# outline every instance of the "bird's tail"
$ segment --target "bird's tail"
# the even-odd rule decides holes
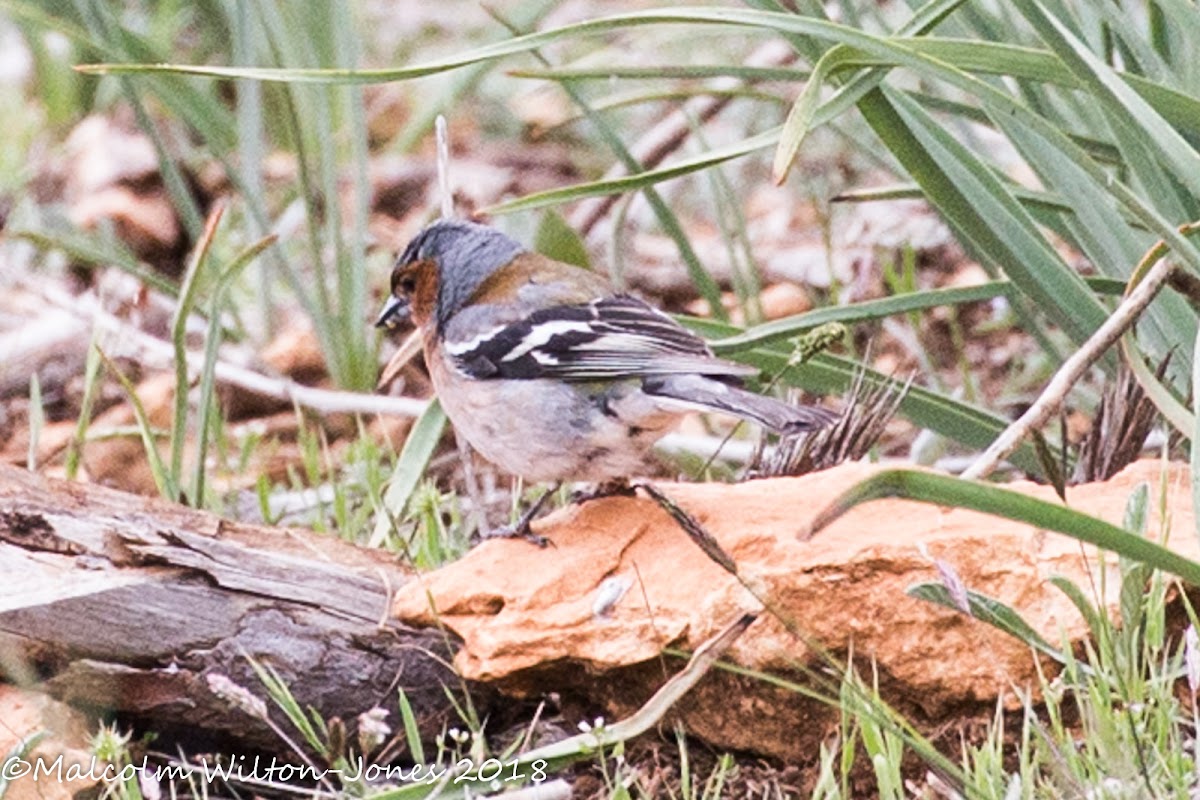
[[[650,395],[667,398],[697,409],[727,413],[752,421],[780,434],[797,434],[826,427],[836,420],[837,413],[821,407],[792,405],[701,375],[669,375],[643,378],[643,390]]]

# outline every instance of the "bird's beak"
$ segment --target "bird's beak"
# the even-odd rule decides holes
[[[411,313],[411,306],[408,299],[394,296],[389,297],[376,322],[376,327],[385,327],[392,330],[400,324],[409,320]]]
[[[409,362],[422,350],[422,336],[420,330],[414,330],[402,344],[383,369],[382,373],[377,385],[377,390],[381,390],[391,384]]]

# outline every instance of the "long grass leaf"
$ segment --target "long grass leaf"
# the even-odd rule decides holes
[[[97,347],[92,345],[109,371],[117,378],[129,401],[135,417],[140,438],[143,444],[151,474],[160,495],[173,501],[178,501],[181,489],[175,477],[161,458],[156,441],[157,434],[133,383],[113,361]]]
[[[696,156],[680,159],[668,165],[614,178],[599,180],[568,187],[532,193],[513,200],[495,204],[482,211],[491,214],[501,214],[533,210],[559,205],[581,199],[640,190],[668,180],[697,172],[777,144],[780,128],[773,128],[730,145],[713,149]]]
[[[830,76],[842,67],[842,63],[852,59],[857,51],[845,45],[838,45],[826,51],[817,62],[809,79],[785,121],[772,166],[772,174],[776,183],[782,183],[795,160],[802,144],[815,121],[821,89]],[[901,35],[920,35],[931,29],[962,4],[962,0],[929,0],[896,32]],[[828,105],[834,114],[851,106],[882,82],[888,72],[883,69],[875,69],[855,76]]]
[[[1200,539],[1200,337],[1197,337],[1193,345],[1192,403],[1193,427],[1188,430],[1191,437],[1191,445],[1189,450],[1192,502],[1193,507],[1195,535]]]
[[[218,204],[209,215],[204,232],[193,251],[182,283],[171,326],[171,335],[175,356],[175,388],[170,446],[170,465],[171,483],[177,489],[181,487],[188,414],[188,398],[190,385],[186,344],[187,322],[198,301],[200,277],[204,272],[215,235],[225,209],[225,204]],[[180,496],[170,498],[179,502]],[[198,502],[199,498],[191,498],[192,502]]]
[[[204,360],[199,379],[197,437],[197,452],[190,495],[198,506],[204,503],[207,456],[215,409],[215,374],[221,335],[221,312],[230,286],[244,268],[254,261],[264,250],[276,241],[276,236],[270,235],[244,249],[234,257],[232,261],[222,269],[216,280],[208,310],[208,325],[205,341]]]
[[[447,421],[445,413],[438,402],[433,400],[410,430],[384,493],[384,508],[380,510],[370,542],[371,547],[382,546],[394,529],[394,521],[402,518],[413,494],[425,473],[427,466],[443,435]]]
[[[897,498],[973,510],[1060,533],[1180,577],[1195,585],[1200,585],[1200,564],[1177,554],[1158,544],[1097,518],[1059,504],[1038,499],[1023,493],[989,484],[925,472],[906,470],[886,470],[869,477],[850,488],[818,514],[812,525],[813,531],[819,531],[856,506],[876,499]]]
[[[619,65],[588,67],[530,68],[509,69],[504,73],[511,77],[553,81],[610,80],[614,79],[635,80],[641,79],[659,81],[672,79],[691,80],[722,77],[732,77],[747,82],[770,81],[805,81],[812,74],[808,70],[784,67],[753,67],[734,64],[690,65],[663,64],[652,66],[629,66]]]
[[[714,340],[709,343],[715,353],[727,354],[783,340],[817,326],[833,322],[848,323],[871,320],[938,307],[986,301],[1006,296],[1015,289],[1010,281],[994,281],[975,286],[928,290],[906,293],[875,300],[817,309],[759,325],[728,337]]]
[[[1048,579],[1050,583],[1063,592],[1076,608],[1084,619],[1093,638],[1097,641],[1102,641],[1104,636],[1104,625],[1100,616],[1085,592],[1079,585],[1062,576],[1055,575]]]
[[[971,617],[992,626],[1017,639],[1035,650],[1051,657],[1063,664],[1066,659],[1063,653],[1052,645],[1043,637],[1015,610],[1003,602],[974,591],[966,590]],[[957,604],[944,584],[933,582],[917,584],[908,588],[905,593],[913,597],[935,603],[947,608],[958,610]]]
[[[1161,116],[1110,67],[1099,58],[1060,21],[1035,0],[1015,0],[1015,4],[1050,48],[1110,111],[1135,130],[1140,130],[1155,146],[1155,151],[1171,168],[1176,178],[1189,189],[1194,196],[1200,197],[1200,154]]]
[[[938,125],[911,99],[898,92],[888,92],[885,87],[865,97],[859,106],[867,120],[924,190],[931,203],[974,245],[974,252],[1008,277],[1077,342],[1083,342],[1108,316],[1102,305],[1092,296],[1077,273],[1049,246],[1029,215],[1004,184],[979,159]]]
[[[42,249],[62,251],[75,262],[93,266],[113,266],[135,277],[147,285],[171,297],[178,294],[178,286],[143,263],[118,239],[85,233],[76,229],[45,229],[13,226],[4,231],[6,237],[28,241]]]

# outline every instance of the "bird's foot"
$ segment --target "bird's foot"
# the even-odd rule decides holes
[[[519,538],[543,548],[551,544],[550,540],[533,532],[532,527],[532,522],[552,495],[558,490],[560,483],[547,490],[523,513],[516,523],[499,527],[481,534],[481,538]]]

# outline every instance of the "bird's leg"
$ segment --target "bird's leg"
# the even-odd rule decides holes
[[[533,532],[531,526],[532,522],[552,495],[561,487],[561,481],[548,489],[522,514],[515,524],[503,526],[483,534],[481,538],[521,538],[540,547],[544,547],[550,544],[549,540]]]
[[[474,452],[465,437],[461,435],[455,427],[451,426],[454,433],[455,441],[463,471],[464,482],[467,493],[472,505],[477,530],[485,530],[491,528],[487,518],[487,511],[484,495],[475,469],[474,458]]]

